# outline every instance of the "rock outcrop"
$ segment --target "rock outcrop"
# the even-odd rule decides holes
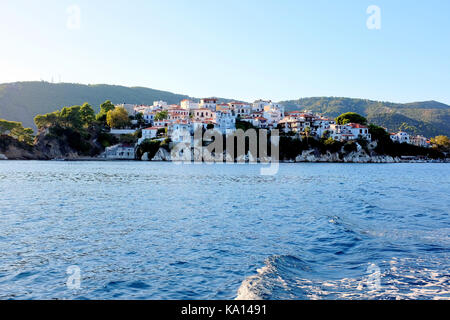
[[[141,160],[142,161],[149,161],[149,156],[148,152],[146,152],[142,155]]]
[[[82,158],[97,157],[104,148],[95,140],[96,132],[88,132],[89,139],[84,139],[79,133],[66,129],[62,129],[57,134],[49,132],[49,129],[41,129],[36,137],[34,149],[42,155],[43,159],[49,160],[56,159],[76,160]]]
[[[171,161],[171,156],[169,151],[168,151],[164,148],[159,148],[159,149],[155,155],[152,159],[152,161]]]
[[[35,147],[19,141],[9,136],[5,135],[0,135],[0,160],[36,160],[45,159],[45,156],[40,152]]]
[[[395,163],[402,162],[401,159],[385,155],[369,155],[362,148],[357,151],[352,152],[347,154],[333,153],[328,152],[325,154],[320,154],[317,150],[311,149],[312,150],[303,151],[302,154],[296,157],[295,162],[331,162],[354,163]]]

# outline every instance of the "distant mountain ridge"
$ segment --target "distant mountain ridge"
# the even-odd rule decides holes
[[[437,135],[450,135],[450,106],[436,101],[413,102],[404,104],[351,98],[335,97],[314,97],[310,98],[303,98],[296,100],[281,101],[285,106],[287,111],[299,110],[308,110],[333,118],[345,112],[355,112],[368,118],[369,122],[382,126],[393,132],[403,130],[413,134],[420,134],[429,137],[433,137]]]
[[[51,112],[66,106],[78,105],[88,102],[96,109],[106,100],[110,100],[115,104],[125,103],[136,104],[150,104],[158,100],[163,100],[169,103],[179,103],[180,100],[188,98],[188,96],[153,89],[138,87],[129,87],[110,85],[89,85],[62,83],[56,84],[45,82],[19,82],[15,83],[0,84],[0,118],[23,122],[25,127],[34,127],[33,119],[36,115]]]
[[[34,128],[33,120],[36,115],[51,112],[66,106],[79,105],[85,102],[90,103],[96,110],[104,100],[110,100],[115,104],[125,103],[136,104],[151,104],[155,101],[160,100],[166,101],[170,104],[176,104],[190,96],[142,87],[129,87],[113,85],[90,85],[63,83],[33,82],[17,82],[13,83],[0,84],[0,118],[23,122],[24,126]],[[305,109],[322,114],[329,117],[335,117],[346,112],[356,112],[367,117],[369,121],[387,128],[391,131],[405,130],[411,133],[420,134],[430,137],[442,134],[450,136],[450,106],[436,101],[415,102],[402,104],[361,99],[330,97],[315,97],[280,102],[285,105],[287,110]],[[219,99],[227,103],[233,99]]]

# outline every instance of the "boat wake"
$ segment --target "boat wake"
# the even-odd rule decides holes
[[[272,256],[266,260],[265,266],[257,270],[257,274],[251,276],[244,280],[238,290],[236,300],[307,300],[330,299],[379,299],[384,300],[407,299],[441,299],[450,300],[450,274],[437,263],[424,259],[402,259],[396,258],[380,263],[378,286],[374,284],[373,274],[365,272],[359,277],[346,277],[339,279],[324,279],[319,272],[314,272],[312,268],[302,260],[292,256]],[[365,264],[360,270],[370,270]]]

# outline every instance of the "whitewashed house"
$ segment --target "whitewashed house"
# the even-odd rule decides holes
[[[421,147],[431,147],[430,141],[425,137],[420,135],[416,135],[418,136],[410,137],[411,144]]]
[[[143,117],[143,119],[147,124],[151,124],[155,121],[154,120],[156,113],[153,111],[149,109],[146,109],[143,113],[142,111]]]
[[[361,138],[371,141],[371,135],[367,126],[359,124],[353,123],[342,125],[334,124],[330,124],[330,135],[334,140],[343,141],[348,141],[355,140]]]
[[[229,103],[230,108],[231,108],[236,116],[244,117],[250,115],[252,111],[252,109],[251,105],[247,103],[235,102],[230,102],[232,103]]]
[[[259,99],[261,100],[257,100],[252,103],[252,112],[260,112],[264,111],[264,107],[267,105],[269,105],[273,102],[270,100],[263,100]]]
[[[201,121],[205,122],[208,121],[212,121],[214,117],[214,112],[211,110],[207,108],[198,108],[200,109],[196,109],[192,110],[192,118],[197,121]]]
[[[179,106],[172,106],[167,109],[169,116],[169,120],[188,120],[189,118],[189,110],[184,109]]]
[[[318,138],[321,138],[326,132],[330,133],[330,126],[333,124],[335,124],[335,121],[331,119],[322,118],[318,118],[313,121],[312,126],[314,133]]]
[[[180,106],[182,109],[190,111],[191,110],[200,108],[199,107],[199,103],[188,99],[185,99],[180,102]]]
[[[191,124],[187,121],[178,121],[171,123],[168,128],[168,135],[172,141],[172,142],[176,143],[183,142],[190,142],[191,133],[192,127],[191,129]]]
[[[236,116],[232,114],[232,112],[228,110],[224,110],[220,111],[217,111],[213,113],[213,120],[216,125],[215,127],[223,134],[228,134],[232,133],[236,131]]]
[[[400,143],[410,143],[410,136],[408,133],[401,131],[400,132],[391,134],[390,137],[392,141]]]
[[[163,109],[167,108],[168,104],[167,102],[161,100],[159,101],[154,101],[153,103],[153,107],[154,111],[156,109]]]
[[[134,146],[125,144],[119,144],[109,147],[107,147],[105,151],[105,156],[107,159],[116,160],[134,160],[135,158],[135,150]]]
[[[218,100],[215,98],[203,98],[205,99],[201,99],[199,105],[199,109],[208,109],[212,111],[215,111],[216,109],[216,105]]]

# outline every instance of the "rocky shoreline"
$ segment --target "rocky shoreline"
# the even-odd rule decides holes
[[[337,152],[336,153],[326,152],[325,155],[314,149],[304,151],[294,159],[283,159],[278,161],[281,163],[449,163],[450,159],[429,159],[421,157],[394,157],[387,155],[370,155],[363,149],[346,154]],[[63,155],[59,153],[44,154],[40,152],[35,153],[34,150],[24,150],[17,146],[13,146],[8,149],[6,154],[0,151],[0,160],[31,160],[54,161],[125,161],[119,160],[107,159],[103,157],[93,157],[81,156],[74,152],[67,152]],[[142,161],[165,162],[172,162],[170,151],[162,147],[150,158],[148,153],[144,153],[141,159],[127,161]],[[237,159],[239,161],[256,163],[250,153]],[[257,162],[266,163],[271,161],[270,157],[263,159],[256,158]],[[224,156],[230,156],[224,153]]]

